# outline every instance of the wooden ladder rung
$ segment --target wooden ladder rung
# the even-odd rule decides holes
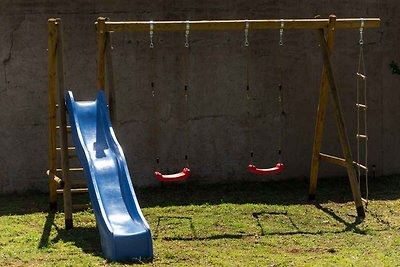
[[[73,204],[72,207],[73,211],[81,211],[86,210],[90,208],[91,208],[91,204]]]
[[[71,131],[71,126],[67,125],[69,126],[66,126],[67,131],[69,134],[72,130]],[[56,129],[59,130],[60,128],[60,126],[56,126]]]
[[[346,167],[348,166],[345,159],[334,156],[328,155],[329,154],[320,153],[320,159],[323,160],[324,160],[332,164],[340,165],[341,166]],[[359,167],[363,169],[368,171],[368,169],[367,167],[363,165],[353,161],[354,168],[355,167]]]
[[[358,103],[355,105],[360,108],[367,109],[367,105]]]
[[[322,153],[320,153],[320,159],[323,160],[324,160],[332,164],[339,165],[345,167],[346,167],[346,163],[345,159],[330,155]]]
[[[84,169],[80,167],[78,168],[70,168],[69,171],[74,172],[82,172],[83,170]],[[62,172],[62,168],[58,168],[57,167],[56,172],[60,173]]]
[[[71,151],[75,151],[75,147],[68,147],[68,151],[70,152]],[[61,147],[56,147],[57,152],[58,151],[61,151]]]
[[[356,137],[359,138],[363,138],[368,139],[368,136],[367,135],[357,134]]]
[[[72,190],[71,188],[71,193],[86,193],[88,192],[88,188],[73,188]],[[59,189],[58,188],[57,193],[61,194],[63,193],[63,189]]]
[[[364,80],[367,78],[364,74],[357,72],[357,76],[358,76]]]

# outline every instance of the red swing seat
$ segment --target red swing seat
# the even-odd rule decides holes
[[[265,169],[259,168],[258,169],[255,165],[251,164],[248,165],[248,170],[253,173],[257,174],[268,175],[276,174],[281,172],[284,166],[282,162],[281,164],[280,162],[276,164],[275,167]]]
[[[165,182],[171,182],[183,180],[189,177],[191,172],[189,168],[185,167],[186,168],[183,168],[181,172],[173,174],[168,174],[166,175],[161,173],[157,171],[154,174],[156,178],[160,181]]]

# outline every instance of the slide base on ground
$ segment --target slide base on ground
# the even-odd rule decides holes
[[[104,91],[99,91],[95,101],[75,101],[72,93],[68,92],[66,96],[66,103],[72,130],[73,139],[79,159],[84,169],[92,205],[100,235],[104,257],[113,261],[122,261],[141,258],[153,258],[152,238],[150,228],[142,214],[134,191],[123,151],[116,138],[110,122]]]

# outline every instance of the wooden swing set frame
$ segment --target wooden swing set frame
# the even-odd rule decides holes
[[[363,28],[375,28],[380,27],[380,18],[354,18],[336,19],[336,16],[332,15],[327,19],[316,18],[312,19],[237,20],[224,20],[190,21],[190,31],[230,30],[244,30],[247,22],[250,30],[281,29],[283,24],[285,29],[317,29],[323,64],[312,154],[309,193],[309,200],[315,199],[320,161],[323,160],[346,168],[358,216],[365,217],[365,211],[357,178],[356,167],[367,168],[353,161],[338,92],[334,77],[330,58],[333,52],[335,30],[343,28],[360,28],[363,21]],[[68,135],[70,131],[67,121],[64,94],[63,59],[61,25],[61,19],[48,19],[48,35],[49,121],[49,176],[50,208],[54,210],[57,206],[57,193],[62,193],[64,198],[65,228],[72,228],[72,211],[83,207],[80,205],[72,205],[72,198],[71,193],[87,192],[87,188],[70,188],[75,183],[82,184],[85,179],[70,179],[70,172],[77,171],[81,172],[83,168],[70,168],[69,160],[74,149],[72,146],[68,146]],[[113,22],[103,17],[99,17],[96,22],[97,46],[97,76],[96,89],[105,91],[112,121],[115,121],[115,95],[111,49],[111,32],[148,32],[150,21],[129,21]],[[336,121],[343,157],[339,157],[321,153],[321,149],[326,111],[329,95],[331,95],[333,110]],[[153,21],[154,31],[185,31],[187,21]],[[57,167],[58,152],[60,155],[61,167]],[[56,146],[59,139],[59,147]]]

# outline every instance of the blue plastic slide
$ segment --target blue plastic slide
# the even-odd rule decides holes
[[[151,231],[140,209],[132,184],[123,151],[116,138],[110,122],[104,91],[99,91],[96,101],[75,101],[72,92],[68,92],[66,96],[66,103],[69,114],[73,138],[77,153],[84,170],[92,205],[100,235],[102,248],[104,257],[114,261],[121,261],[133,259],[153,257],[153,251]]]

